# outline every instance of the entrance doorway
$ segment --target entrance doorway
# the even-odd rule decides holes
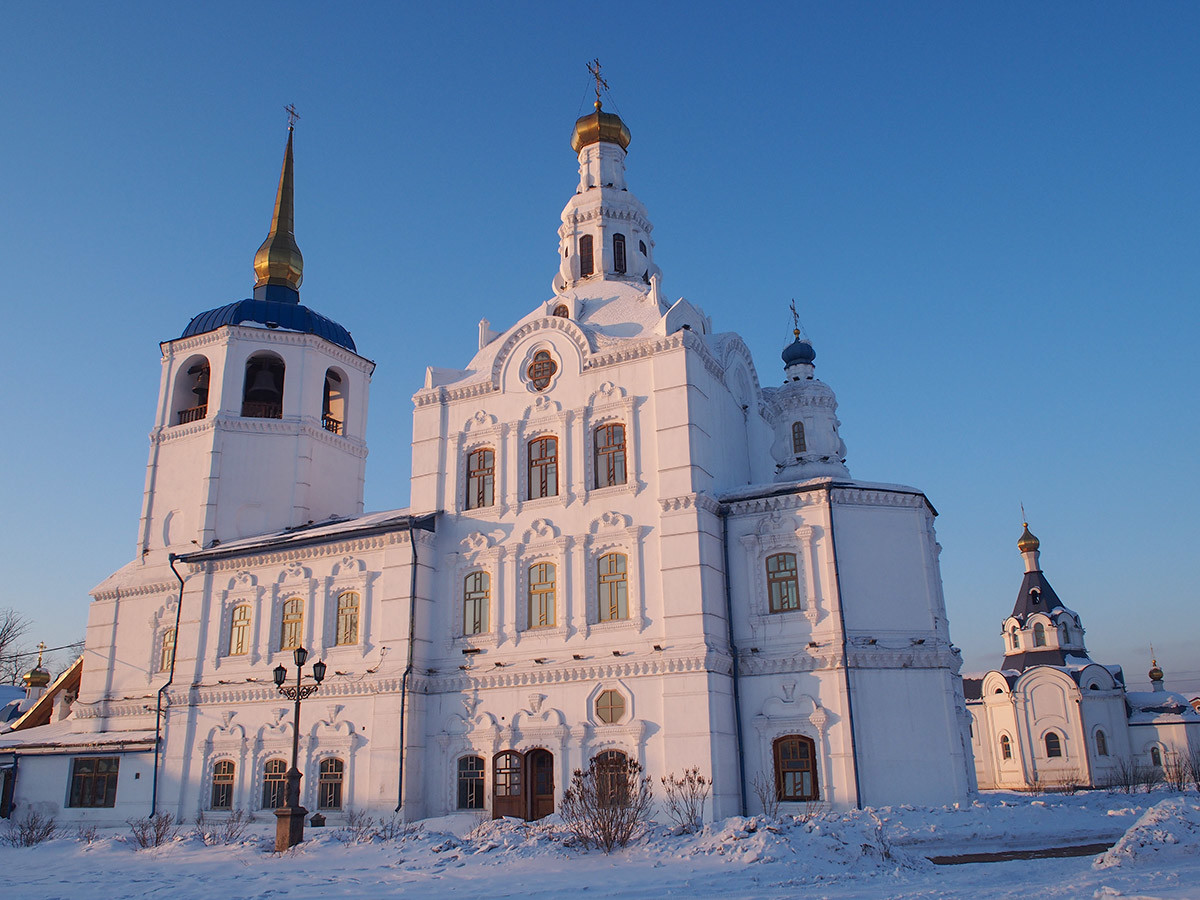
[[[523,753],[511,750],[497,753],[493,762],[493,818],[508,816],[530,820],[537,820],[554,812],[554,757],[548,750],[536,748]]]

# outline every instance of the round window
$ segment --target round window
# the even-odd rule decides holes
[[[534,388],[539,391],[545,390],[549,385],[553,376],[556,372],[558,367],[547,350],[539,350],[534,355],[532,360],[527,369],[527,375]]]
[[[605,690],[600,693],[595,702],[596,715],[599,720],[607,724],[612,724],[620,721],[624,715],[625,709],[625,699],[617,690]]]

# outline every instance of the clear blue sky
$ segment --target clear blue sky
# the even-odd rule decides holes
[[[777,384],[793,296],[818,352],[818,375],[837,391],[853,476],[921,486],[935,505],[952,633],[972,670],[991,666],[1002,652],[998,629],[1020,586],[1020,500],[1043,544],[1043,566],[1062,599],[1083,615],[1092,654],[1144,684],[1151,641],[1173,687],[1200,692],[1196,341],[1200,295],[1200,6],[1193,3],[832,4],[703,4],[197,4],[6,3],[0,21],[0,295],[7,320],[0,336],[6,389],[0,602],[36,619],[33,637],[60,644],[83,634],[90,588],[133,556],[159,372],[158,341],[175,338],[195,313],[250,295],[252,255],[265,235],[285,136],[284,104],[297,104],[297,238],[307,260],[302,301],[352,329],[362,353],[378,362],[371,395],[367,508],[406,505],[412,403],[426,364],[461,366],[471,355],[480,316],[504,327],[550,294],[559,213],[577,181],[569,128],[588,103],[587,59],[602,58],[616,108],[632,130],[629,185],[649,207],[667,294],[689,299],[749,342],[764,382]]]

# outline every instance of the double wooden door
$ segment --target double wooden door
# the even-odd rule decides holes
[[[554,812],[554,757],[548,750],[537,748],[523,753],[511,750],[496,754],[493,763],[493,817],[511,816],[528,820],[537,820]]]

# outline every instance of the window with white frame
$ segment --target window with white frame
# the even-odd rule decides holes
[[[357,644],[359,640],[359,610],[360,606],[358,593],[353,591],[344,591],[338,595],[337,606],[336,645],[350,645]]]
[[[230,631],[228,649],[228,655],[233,656],[245,655],[249,652],[250,644],[251,606],[243,603],[234,607],[230,616]]]
[[[294,596],[283,603],[280,634],[280,650],[289,650],[301,647],[303,638],[303,612],[304,604],[302,599]]]
[[[556,567],[553,563],[546,562],[535,564],[529,568],[528,608],[528,628],[532,629],[548,627],[553,627],[556,623]]]
[[[601,556],[597,561],[597,573],[598,621],[616,621],[628,618],[627,557],[623,553],[613,552]]]

